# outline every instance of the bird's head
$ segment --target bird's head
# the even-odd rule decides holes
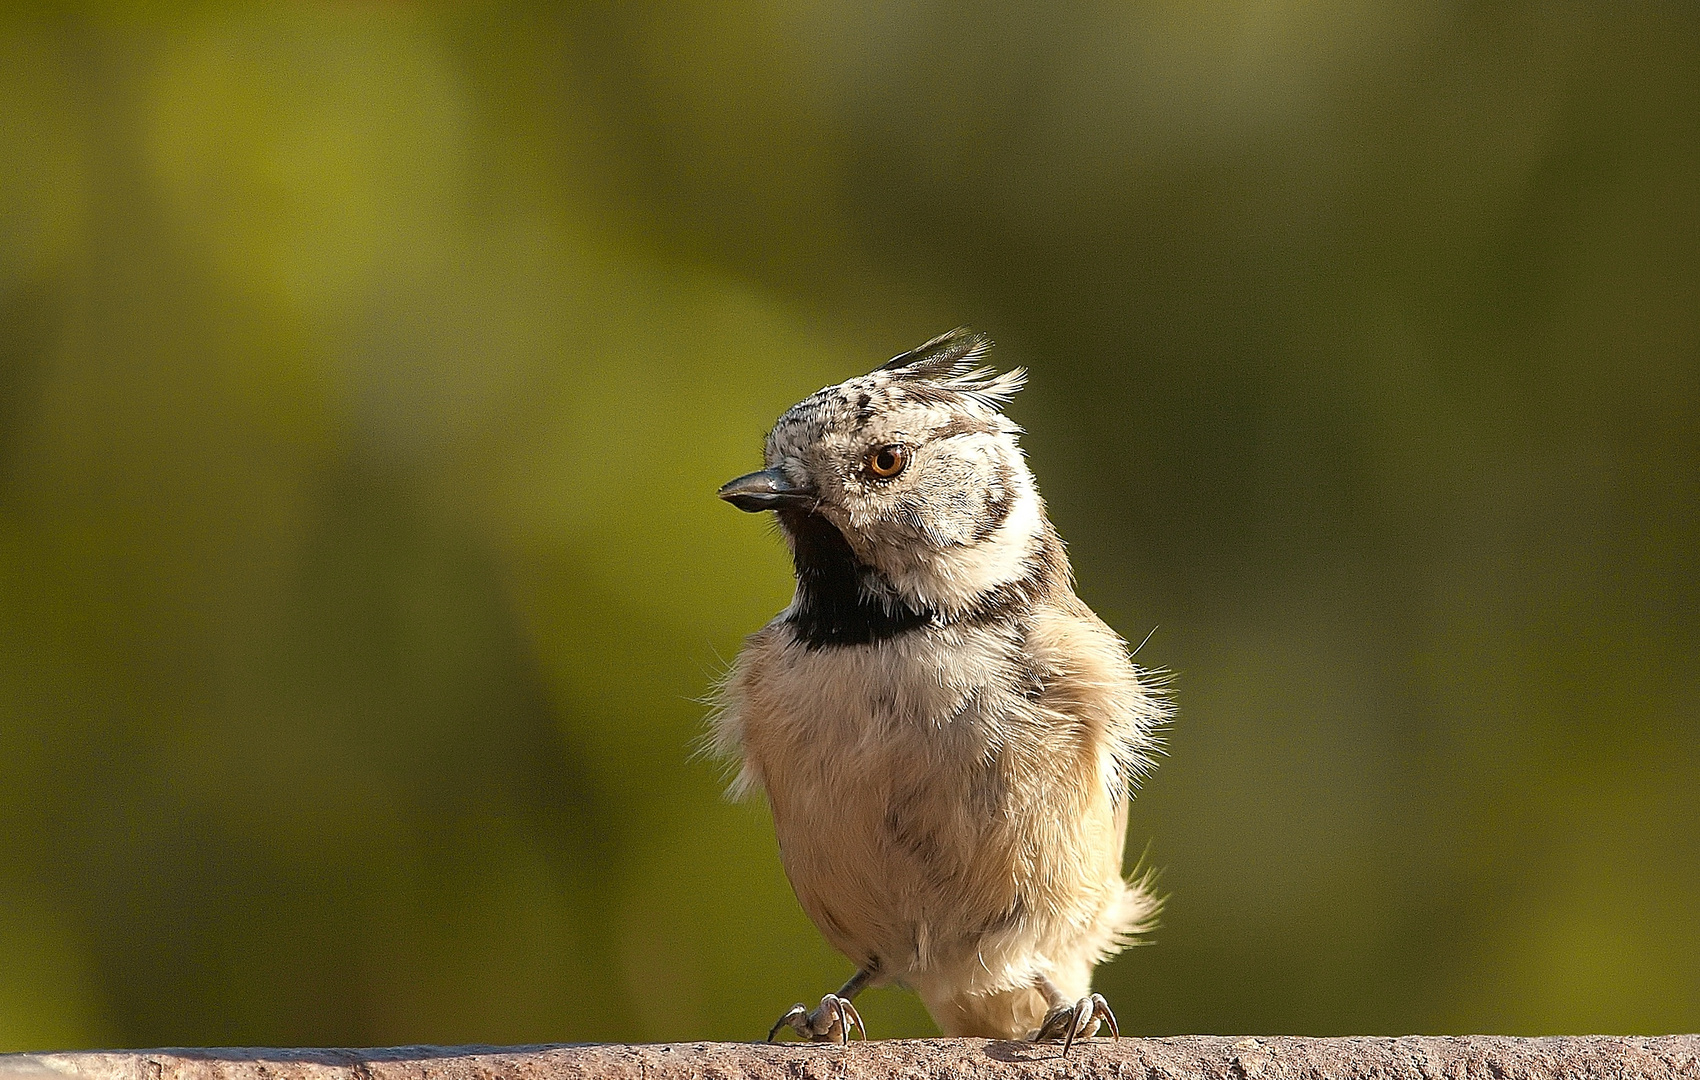
[[[999,409],[1025,382],[1021,368],[997,375],[977,364],[992,344],[986,336],[958,328],[897,357],[870,373],[818,391],[784,413],[766,439],[764,469],[735,479],[720,489],[720,496],[745,511],[775,510],[792,549],[801,585],[808,586],[810,574],[844,573],[843,567],[822,567],[849,554],[862,594],[891,593],[887,599],[917,611],[953,614],[987,592],[1023,578],[1046,546],[1044,511],[1016,439],[1021,431]]]

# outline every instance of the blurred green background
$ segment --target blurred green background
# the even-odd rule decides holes
[[[742,639],[788,600],[788,560],[772,531],[712,497],[719,482],[755,466],[764,429],[791,402],[961,322],[989,331],[1034,380],[1011,407],[1091,603],[1176,681],[1168,758],[1135,803],[1129,854],[1148,848],[1172,898],[1157,940],[1100,971],[1125,1029],[1140,1033],[1666,1032],[1700,1027],[1700,7],[1686,3],[1221,0],[806,3],[11,5],[0,19],[0,1047],[757,1038],[792,1001],[815,999],[849,973],[801,915],[780,872],[765,809],[722,802],[718,767],[690,757],[708,689]],[[879,990],[863,1010],[877,1036],[932,1033],[912,997]]]

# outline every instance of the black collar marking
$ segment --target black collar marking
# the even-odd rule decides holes
[[[833,646],[873,644],[938,621],[937,612],[912,608],[895,596],[885,603],[863,586],[865,580],[878,590],[878,571],[859,563],[838,529],[821,515],[797,510],[780,511],[783,523],[793,542],[798,594],[788,621],[798,639],[811,651]]]
[[[1035,597],[1047,592],[1067,576],[1060,543],[1049,531],[1033,566],[1024,578],[986,591],[966,610],[951,618],[936,610],[912,608],[891,589],[877,570],[860,563],[838,529],[821,515],[798,510],[780,510],[782,524],[791,537],[799,592],[787,621],[797,638],[810,652],[830,647],[875,644],[917,629],[953,625],[987,625],[1029,608]]]

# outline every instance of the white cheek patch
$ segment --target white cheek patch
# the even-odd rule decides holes
[[[983,593],[1027,576],[1042,533],[1043,517],[1040,501],[1024,467],[1012,476],[1013,503],[1006,519],[998,529],[978,543],[950,546],[917,553],[914,563],[887,573],[898,592],[913,605],[952,614],[961,612]]]

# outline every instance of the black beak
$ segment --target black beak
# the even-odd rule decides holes
[[[795,486],[779,470],[769,469],[745,475],[728,482],[719,489],[718,496],[745,512],[757,512],[792,507],[812,506],[816,499],[816,492],[809,488]]]

